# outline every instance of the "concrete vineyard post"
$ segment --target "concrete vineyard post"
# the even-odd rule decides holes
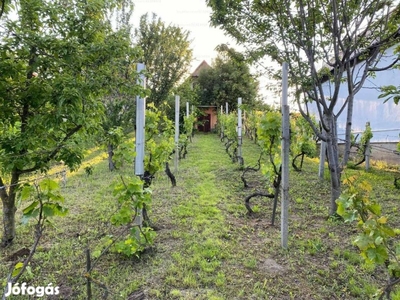
[[[220,138],[223,139],[224,135],[224,127],[221,123],[221,127],[220,130],[221,130],[220,134]],[[222,119],[223,111],[223,107],[221,104],[220,115]]]
[[[287,249],[288,245],[288,225],[289,203],[289,159],[290,137],[290,121],[289,117],[288,92],[288,65],[285,61],[282,66],[282,105],[281,109],[282,115],[282,139],[281,143],[282,159],[282,184],[281,189],[282,189],[281,212],[281,244],[284,249]]]
[[[180,96],[176,95],[175,98],[175,151],[174,164],[175,172],[176,174],[178,170],[179,150],[179,110],[180,100]]]
[[[242,111],[241,107],[242,103],[242,99],[240,96],[238,99],[238,159],[240,164],[242,161]]]
[[[136,96],[136,136],[135,140],[136,144],[135,170],[135,174],[141,178],[144,176],[144,165],[145,143],[145,112],[146,100],[140,96]],[[138,226],[142,227],[143,218],[142,215],[142,210],[138,208],[136,217],[135,222]],[[137,83],[144,88],[146,87],[146,80],[145,75],[141,74],[138,79]],[[145,70],[145,65],[141,63],[137,64],[137,69],[138,73]],[[136,237],[140,240],[140,234],[137,230]]]
[[[365,170],[368,171],[370,167],[370,158],[371,150],[370,143],[370,139],[368,139],[365,146]],[[370,126],[370,122],[367,122],[366,124],[366,128],[367,130]]]
[[[324,177],[324,170],[326,155],[326,142],[321,140],[320,147],[320,156],[319,167],[319,171],[318,175],[320,179],[323,179]]]

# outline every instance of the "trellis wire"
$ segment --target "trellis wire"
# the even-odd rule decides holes
[[[18,183],[0,186],[0,190],[3,189],[9,188],[15,186],[25,183],[36,182],[41,179],[52,177],[59,177],[57,176],[61,174],[62,176],[63,187],[67,186],[66,185],[66,169],[62,170],[62,171],[51,174],[47,174],[43,176],[37,177],[32,179],[28,179],[20,180]]]

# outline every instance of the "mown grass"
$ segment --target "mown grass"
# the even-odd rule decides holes
[[[280,213],[278,204],[276,226],[271,226],[272,201],[260,198],[251,200],[258,208],[254,216],[248,216],[243,199],[253,191],[265,189],[265,179],[259,173],[248,173],[250,188],[244,189],[240,178],[241,172],[237,164],[231,162],[217,136],[210,134],[196,136],[189,146],[188,157],[180,162],[177,177],[178,187],[172,188],[165,174],[159,173],[153,183],[153,204],[150,216],[157,229],[156,244],[139,258],[126,258],[114,253],[107,253],[96,262],[93,275],[96,280],[106,286],[110,293],[108,299],[127,299],[132,292],[142,291],[148,299],[370,299],[386,281],[381,268],[376,270],[364,265],[356,249],[351,242],[356,235],[355,224],[345,224],[327,218],[330,195],[328,173],[324,182],[317,179],[317,160],[306,159],[302,173],[290,172],[290,200],[289,247],[287,251],[280,247]],[[48,228],[31,265],[32,274],[28,274],[22,279],[32,285],[60,285],[65,299],[86,299],[84,250],[88,247],[93,250],[100,245],[102,237],[116,231],[110,223],[110,217],[117,207],[116,200],[112,197],[110,185],[117,178],[117,174],[108,172],[105,154],[100,150],[92,149],[88,155],[83,166],[92,165],[94,174],[88,177],[83,168],[78,172],[68,174],[68,183],[62,191],[70,211],[68,217],[55,219],[56,228]],[[346,174],[356,174],[370,181],[374,187],[372,195],[380,201],[394,226],[399,226],[399,193],[393,186],[393,176],[397,171],[374,167],[369,173],[360,170],[346,170]],[[11,263],[5,259],[23,247],[30,247],[33,240],[32,227],[19,225],[17,238],[14,244],[1,252],[0,278],[5,279]],[[254,164],[258,158],[258,146],[245,139],[243,154],[246,164]],[[102,299],[103,288],[95,283],[93,299]]]

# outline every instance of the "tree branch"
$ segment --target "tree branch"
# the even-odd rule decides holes
[[[5,8],[5,2],[8,0],[1,0],[0,16],[0,18],[1,18],[4,12]]]
[[[69,131],[63,139],[58,145],[44,160],[45,163],[47,163],[51,161],[59,152],[64,145],[66,141],[70,138],[84,126],[81,125],[77,125],[77,126]],[[32,172],[37,170],[41,167],[36,164],[35,165],[34,167],[22,170],[17,170],[18,175],[20,175]]]
[[[368,71],[374,72],[383,71],[387,70],[393,67],[400,59],[399,57],[397,58],[389,65],[382,68],[369,68]]]

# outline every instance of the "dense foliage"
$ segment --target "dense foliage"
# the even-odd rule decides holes
[[[400,234],[400,230],[392,227],[387,217],[382,212],[382,208],[381,204],[370,196],[372,187],[368,181],[358,179],[356,175],[345,178],[344,183],[347,187],[345,191],[337,201],[338,205],[338,213],[345,221],[350,223],[356,221],[359,232],[358,236],[354,240],[354,244],[358,247],[363,258],[366,264],[371,266],[375,269],[378,265],[385,266],[388,277],[388,281],[379,298],[391,299],[390,296],[393,286],[400,283],[400,243],[398,239]]]
[[[46,172],[53,161],[61,161],[73,170],[79,165],[83,156],[83,142],[88,136],[99,130],[104,113],[104,107],[101,101],[102,97],[110,94],[115,87],[115,64],[130,51],[126,34],[121,31],[114,31],[108,17],[125,1],[46,1],[38,0],[30,1],[22,0],[11,3],[6,15],[2,15],[2,40],[0,46],[0,125],[0,165],[1,169],[0,184],[0,195],[3,205],[3,221],[4,227],[3,244],[11,243],[15,235],[15,197],[18,183],[21,176],[36,171]]]
[[[222,44],[219,48],[219,54],[212,64],[212,68],[204,69],[200,74],[197,81],[199,100],[200,105],[214,105],[219,107],[227,102],[232,110],[237,109],[237,100],[240,96],[244,104],[253,107],[259,102],[258,97],[258,83],[250,71],[250,66],[246,60],[237,52],[233,49],[227,47]]]
[[[229,114],[218,114],[218,123],[221,133],[221,141],[224,141],[226,153],[227,153],[233,162],[235,162],[241,159],[238,155],[238,151],[239,141],[238,134],[237,130],[238,116],[236,112],[232,112]]]
[[[148,74],[148,87],[151,91],[147,101],[159,105],[166,101],[172,90],[188,72],[192,57],[192,50],[190,49],[189,32],[177,26],[171,25],[167,25],[158,17],[154,13],[150,19],[147,14],[141,16],[139,28],[135,30],[135,38],[138,46],[142,47],[143,53],[141,60],[146,66]]]
[[[317,145],[315,135],[313,130],[309,123],[299,114],[292,114],[291,117],[291,129],[290,127],[291,135],[290,147],[292,158],[292,164],[293,168],[297,171],[301,171],[302,166],[305,155],[306,156],[311,158],[316,156],[317,152]],[[296,164],[296,159],[301,158],[300,166]],[[316,127],[316,122],[314,119],[313,123]]]

